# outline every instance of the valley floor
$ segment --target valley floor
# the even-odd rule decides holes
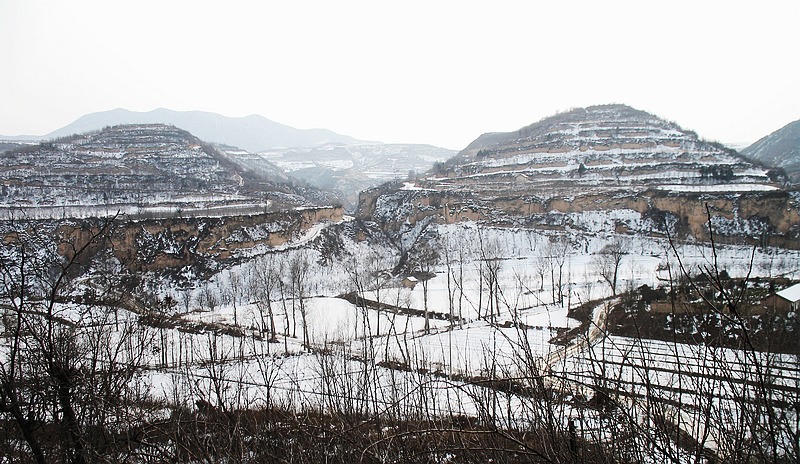
[[[506,458],[547,455],[547,445],[524,438],[524,431],[552,431],[554,440],[567,445],[547,458],[556,462],[600,452],[610,462],[693,462],[700,457],[740,458],[737,441],[763,441],[761,456],[790,456],[797,452],[800,363],[796,354],[729,348],[614,335],[607,323],[611,311],[626,311],[624,304],[643,286],[655,288],[677,282],[684,268],[691,276],[719,265],[730,278],[800,278],[800,252],[729,245],[715,247],[691,242],[673,248],[666,240],[618,235],[567,235],[562,233],[456,225],[439,227],[439,257],[411,289],[384,272],[397,259],[396,250],[347,241],[343,258],[322,259],[309,238],[283,247],[281,252],[251,258],[188,290],[166,282],[158,287],[158,316],[151,304],[119,296],[117,305],[91,309],[82,303],[59,302],[52,311],[79,327],[92,327],[118,349],[108,363],[142,367],[128,384],[148,399],[139,419],[148,424],[168,424],[180,410],[197,420],[215,411],[286,411],[293,415],[321,414],[330,417],[396,422],[449,421],[471,418],[486,431],[505,436]],[[625,251],[617,271],[616,289],[605,279],[597,257],[612,243],[622,243]],[[406,436],[389,428],[362,447],[362,459],[380,463],[379,444]],[[445,454],[431,452],[430,462],[446,462]],[[6,342],[2,352],[7,358],[15,346]]]

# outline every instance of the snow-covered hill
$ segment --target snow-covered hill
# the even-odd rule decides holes
[[[314,189],[290,186],[286,176],[276,167],[262,160],[253,166],[243,153],[221,151],[183,130],[170,126],[152,124],[115,126],[97,132],[78,135],[0,153],[3,169],[0,173],[0,206],[7,208],[27,208],[32,217],[88,216],[97,215],[97,206],[111,211],[160,213],[181,210],[220,208],[271,210],[336,202],[330,196]]]
[[[454,159],[446,175],[461,183],[479,179],[481,184],[493,184],[498,187],[511,178],[518,183],[524,181],[532,183],[526,190],[549,190],[555,194],[563,190],[608,188],[614,191],[621,186],[637,189],[679,184],[698,185],[741,185],[741,190],[764,189],[769,180],[767,170],[755,166],[722,145],[701,140],[692,132],[681,129],[678,125],[623,105],[605,105],[577,109],[548,118],[514,132],[482,135]]]
[[[743,154],[768,166],[780,168],[784,169],[788,175],[796,181],[800,180],[800,120],[788,124],[782,128],[763,138],[746,148],[742,150]]]
[[[255,115],[234,118],[203,111],[177,111],[161,108],[146,112],[137,112],[120,108],[86,115],[66,126],[41,137],[0,137],[0,153],[25,144],[34,139],[47,141],[100,130],[107,127],[132,124],[139,125],[166,124],[189,132],[203,141],[214,144],[249,170],[262,173],[266,170],[270,177],[280,177],[283,182],[301,181],[318,188],[335,192],[338,201],[350,209],[355,206],[359,192],[391,180],[404,179],[410,174],[428,171],[437,162],[441,162],[455,155],[455,151],[427,145],[405,144],[386,144],[362,141],[324,129],[301,130]],[[283,175],[275,165],[290,173],[292,178]]]
[[[497,223],[553,228],[582,227],[598,222],[588,216],[599,214],[608,218],[624,216],[635,221],[614,221],[618,229],[641,233],[676,233],[702,239],[707,238],[707,211],[726,220],[718,231],[726,235],[762,238],[767,235],[796,241],[799,232],[797,197],[781,188],[782,182],[777,173],[756,165],[720,144],[707,142],[676,124],[623,105],[604,105],[577,109],[553,116],[513,132],[484,134],[451,160],[439,166],[431,175],[414,183],[374,189],[363,194],[359,208],[361,216],[396,225],[434,215],[442,222],[469,220],[487,220]]]

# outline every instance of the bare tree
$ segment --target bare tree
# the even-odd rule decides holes
[[[198,295],[198,303],[201,309],[210,312],[214,312],[220,303],[220,297],[214,286],[212,286],[211,282],[205,282],[202,286]]]
[[[225,289],[233,309],[233,319],[234,325],[238,326],[238,304],[242,296],[244,284],[242,277],[237,271],[231,270],[228,275],[228,284]]]
[[[496,315],[500,314],[500,304],[502,291],[499,278],[502,266],[501,251],[500,243],[496,237],[484,238],[479,228],[478,234],[480,257],[480,281],[485,284],[488,291],[487,304],[487,316],[490,323],[494,323]]]
[[[453,325],[455,308],[455,297],[457,282],[454,267],[455,253],[464,246],[448,234],[444,238],[441,248],[443,253],[443,258],[446,270],[446,276],[448,300],[448,312],[449,322],[451,326]]]
[[[570,246],[569,240],[565,237],[552,237],[546,246],[545,253],[551,278],[551,284],[553,303],[558,304],[563,306],[564,300],[564,267]]]
[[[254,265],[254,278],[253,287],[260,316],[262,334],[266,329],[267,325],[264,316],[266,311],[269,326],[270,342],[277,342],[277,335],[275,321],[275,316],[273,306],[273,299],[277,297],[278,290],[280,279],[279,271],[283,265],[281,259],[278,255],[270,253],[258,259]]]
[[[439,258],[438,254],[434,249],[425,244],[417,253],[415,257],[416,267],[419,271],[418,276],[423,289],[423,293],[424,329],[426,334],[430,333],[430,317],[428,301],[429,280],[435,276],[434,270]]]
[[[597,254],[591,264],[595,270],[609,285],[612,291],[612,295],[616,296],[618,285],[618,277],[621,263],[627,251],[625,244],[621,239],[616,239],[605,245],[601,251]]]
[[[306,301],[309,296],[310,284],[308,280],[311,263],[310,252],[307,250],[298,250],[289,258],[288,267],[290,282],[290,286],[293,298],[292,309],[293,307],[293,322],[295,307],[299,308],[301,318],[303,338],[303,346],[310,349],[310,343],[307,320],[307,310]],[[296,336],[295,331],[292,336]],[[294,305],[296,300],[297,306]]]

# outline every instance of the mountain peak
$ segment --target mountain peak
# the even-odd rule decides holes
[[[736,153],[718,144],[703,141],[693,132],[646,112],[622,104],[611,104],[576,108],[546,118],[512,132],[484,134],[439,169],[434,178],[444,188],[449,188],[454,184],[467,183],[489,194],[501,192],[508,197],[523,191],[542,197],[573,193],[578,190],[606,191],[621,190],[628,192],[653,188],[666,189],[709,188],[724,189],[772,189],[767,171],[756,167]]]
[[[643,124],[656,125],[673,130],[681,131],[677,125],[670,123],[644,111],[639,110],[623,104],[606,104],[586,107],[575,108],[546,117],[534,123],[512,132],[502,133],[490,133],[484,134],[469,145],[465,151],[471,151],[492,146],[505,144],[525,139],[532,139],[549,132],[554,134],[558,133],[559,127],[566,128],[570,126],[585,125],[590,127],[592,122],[598,125],[597,129],[614,129],[628,125]]]

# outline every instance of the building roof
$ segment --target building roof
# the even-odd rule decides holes
[[[795,302],[800,301],[800,284],[797,284],[775,293],[779,296],[791,302]]]

